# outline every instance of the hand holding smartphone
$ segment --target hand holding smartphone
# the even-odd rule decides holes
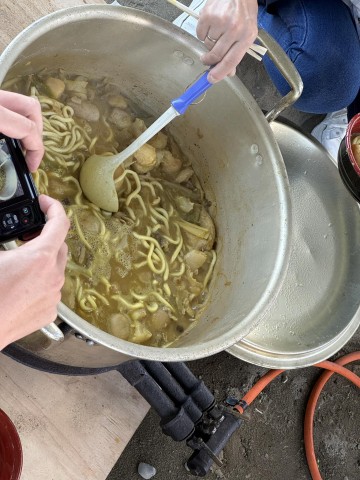
[[[30,172],[27,166],[19,141],[6,136],[0,133],[0,243],[2,243],[17,239],[24,241],[30,240],[38,235],[45,224],[45,217],[40,208],[37,191]]]

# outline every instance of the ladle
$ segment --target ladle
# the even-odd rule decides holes
[[[180,96],[171,101],[171,107],[167,110],[131,144],[121,152],[113,156],[109,156],[93,155],[86,160],[83,165],[80,172],[80,184],[84,194],[90,201],[102,209],[111,212],[116,212],[119,208],[118,194],[115,187],[114,174],[117,168],[155,135],[175,117],[184,113],[191,104],[212,85],[207,79],[208,71],[207,71],[196,81]]]

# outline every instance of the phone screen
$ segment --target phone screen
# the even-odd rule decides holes
[[[24,195],[24,191],[17,174],[16,169],[13,162],[5,139],[1,137],[0,142],[0,203],[10,200],[14,198],[20,197]]]

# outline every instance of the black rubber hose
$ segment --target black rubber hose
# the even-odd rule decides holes
[[[159,385],[172,400],[177,407],[183,408],[191,419],[195,424],[202,418],[202,412],[194,402],[191,396],[187,395],[179,384],[166,367],[166,365],[160,362],[144,361],[140,361],[149,373],[156,381]]]
[[[123,376],[143,397],[154,409],[161,419],[160,424],[164,434],[172,437],[176,441],[182,441],[188,438],[194,433],[195,427],[194,423],[187,413],[182,407],[178,408],[139,361],[130,361],[119,365],[118,370]]]
[[[130,361],[119,365],[118,370],[122,375],[145,399],[154,409],[161,418],[167,419],[175,417],[178,413],[178,409],[156,382],[148,373],[140,361]]]
[[[168,363],[164,363],[165,366],[182,387],[186,394],[190,395],[195,403],[204,413],[213,407],[215,402],[214,396],[201,379],[200,381],[183,362],[170,362]]]

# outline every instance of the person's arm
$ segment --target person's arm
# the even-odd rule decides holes
[[[210,82],[214,83],[219,81],[228,76],[234,75],[236,71],[236,67],[256,38],[258,30],[257,25],[257,21],[258,5],[257,0],[208,0],[204,7],[200,12],[197,27],[197,37],[206,44],[209,52],[200,57],[204,64],[209,65],[215,65],[210,72],[208,78]]]
[[[69,221],[60,202],[42,194],[39,198],[41,208],[47,217],[47,222],[39,236],[16,249],[8,251],[0,251],[0,350],[4,348],[9,344],[39,329],[48,324],[56,318],[57,306],[61,297],[61,291],[64,281],[64,274],[67,258],[67,247],[65,243],[65,239],[69,226]],[[43,155],[44,149],[42,141],[42,123],[41,110],[38,101],[32,98],[10,92],[0,91],[0,132],[13,138],[20,139],[26,151],[26,160],[30,169],[34,172],[40,163]]]

